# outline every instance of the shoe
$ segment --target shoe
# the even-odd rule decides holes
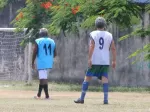
[[[48,97],[43,98],[46,100],[50,100],[50,98]]]
[[[34,99],[42,99],[40,97],[36,96],[34,96]]]
[[[108,100],[106,100],[105,102],[104,100],[104,104],[108,104]]]
[[[81,100],[80,98],[76,100],[73,102],[76,103],[84,104],[84,100]]]

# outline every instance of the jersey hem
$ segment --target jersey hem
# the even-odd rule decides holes
[[[53,68],[44,68],[42,69],[37,69],[40,70],[51,69]]]

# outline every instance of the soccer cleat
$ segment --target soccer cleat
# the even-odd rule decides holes
[[[50,98],[48,97],[43,98],[46,100],[50,100]]]
[[[42,99],[40,97],[36,96],[34,96],[34,99]]]
[[[80,98],[76,100],[73,102],[76,103],[84,104],[84,100],[81,100]]]
[[[103,104],[108,104],[108,100],[103,102],[105,103]]]

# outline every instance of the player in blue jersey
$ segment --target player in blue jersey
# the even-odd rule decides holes
[[[108,104],[108,73],[110,62],[110,49],[112,52],[112,67],[115,68],[116,64],[116,50],[114,42],[112,35],[112,34],[107,31],[105,31],[106,22],[104,18],[100,17],[98,17],[95,21],[95,25],[97,29],[97,30],[91,32],[90,35],[90,43],[89,48],[88,63],[89,67],[86,73],[86,75],[82,85],[82,90],[81,97],[73,102],[78,103],[84,104],[84,100],[86,93],[86,92],[88,89],[89,81],[93,78],[91,77],[95,76],[99,79],[101,79],[103,84],[104,100],[104,104]]]
[[[54,58],[56,55],[56,46],[54,40],[52,39],[48,36],[48,32],[46,28],[42,28],[39,33],[40,37],[40,38],[35,40],[34,49],[33,48],[32,63],[32,68],[35,69],[35,65],[34,62],[36,58],[36,62],[39,75],[40,85],[39,83],[39,88],[37,96],[34,97],[37,99],[41,97],[42,88],[43,89],[44,89],[45,94],[45,98],[48,99],[49,99],[48,86],[48,78],[47,80],[48,72],[51,68],[52,70],[54,59]]]

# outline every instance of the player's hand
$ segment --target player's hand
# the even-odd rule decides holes
[[[114,70],[116,67],[116,61],[112,61],[112,66]]]
[[[88,66],[90,69],[92,65],[92,61],[90,60],[88,60]]]
[[[32,64],[32,69],[35,70],[35,64]]]

